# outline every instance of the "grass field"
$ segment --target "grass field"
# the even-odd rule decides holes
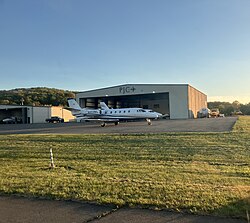
[[[0,135],[0,194],[16,194],[63,199],[72,199],[92,201],[100,203],[112,203],[120,206],[124,205],[163,208],[179,211],[185,211],[202,214],[211,214],[227,216],[246,216],[246,210],[250,211],[250,117],[240,117],[232,132],[222,133],[175,133],[153,134],[109,135]],[[56,169],[49,169],[50,158],[49,149],[53,150]]]

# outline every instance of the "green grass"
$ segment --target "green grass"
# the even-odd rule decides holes
[[[246,210],[250,211],[250,117],[240,117],[231,133],[174,133],[152,134],[100,135],[0,135],[0,194],[16,194],[47,197],[55,199],[74,199],[92,201],[100,203],[112,203],[120,206],[125,205],[164,208],[203,214],[211,214],[229,216],[245,216]],[[54,158],[56,169],[49,169],[50,157],[49,148],[53,148]]]

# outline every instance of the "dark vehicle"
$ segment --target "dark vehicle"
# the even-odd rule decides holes
[[[51,123],[63,123],[64,121],[64,119],[57,116],[53,116],[50,118],[45,120],[46,122]]]

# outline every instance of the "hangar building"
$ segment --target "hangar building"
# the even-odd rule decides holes
[[[23,124],[30,123],[45,123],[45,119],[50,118],[52,117],[50,116],[58,116],[64,119],[66,122],[74,118],[71,114],[71,112],[67,110],[62,107],[52,106],[32,106],[12,105],[0,105],[0,120],[3,120],[4,118],[11,117],[15,117],[19,119]]]
[[[171,119],[182,119],[197,118],[197,112],[202,108],[207,107],[207,96],[203,93],[188,84],[124,84],[126,85],[121,85],[110,87],[87,91],[76,93],[76,99],[79,104],[82,108],[98,108],[100,101],[104,101],[109,107],[116,108],[141,107],[141,108],[154,110],[163,114]]]

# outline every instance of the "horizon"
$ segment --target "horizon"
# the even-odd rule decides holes
[[[73,89],[69,91],[82,91],[118,85],[122,83],[188,83],[208,95],[208,99],[215,100],[234,100],[250,102],[250,93],[249,89],[250,77],[250,32],[248,28],[250,21],[250,1],[246,0],[237,1],[233,0],[205,0],[201,1],[191,0],[187,1],[183,0],[170,1],[160,0],[128,0],[124,1],[106,0],[105,2],[96,0],[88,1],[47,0],[39,1],[25,0],[21,1],[15,0],[10,1],[0,0],[0,26],[2,31],[0,37],[0,72],[1,78],[0,89],[29,88],[39,85],[59,89]]]

